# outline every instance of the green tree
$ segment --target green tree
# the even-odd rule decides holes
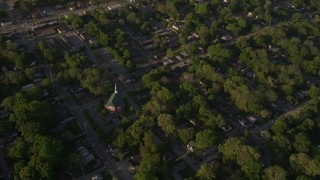
[[[311,139],[303,132],[301,132],[296,135],[295,136],[295,142],[293,144],[294,148],[299,152],[303,152],[307,153],[309,150],[309,146],[310,148],[311,143],[309,139]]]
[[[173,116],[169,114],[160,114],[157,119],[158,121],[158,126],[162,128],[163,132],[164,131],[166,135],[173,134],[175,131],[175,124]]]
[[[313,85],[312,85],[309,90],[308,92],[311,98],[315,100],[318,100],[320,95],[320,89],[317,87]]]
[[[69,53],[65,53],[64,57],[66,61],[71,68],[75,68],[79,66],[81,63],[85,62],[86,59],[85,58],[82,54],[79,53],[71,55]]]
[[[210,57],[212,59],[221,63],[222,63],[226,62],[224,61],[231,58],[232,56],[232,52],[228,49],[222,46],[224,45],[220,43],[217,44],[209,46],[207,50],[208,50],[208,54]]]
[[[44,49],[43,54],[44,58],[50,62],[54,62],[53,61],[55,57],[54,52],[54,50],[50,49],[46,49],[48,48]]]
[[[247,178],[252,179],[259,179],[260,177],[261,169],[261,165],[259,161],[260,156],[259,152],[255,149],[247,145],[244,145],[242,141],[238,138],[228,138],[224,144],[219,145],[218,149],[223,155],[224,160],[227,161],[235,162],[240,166],[242,171],[244,171]]]
[[[27,143],[23,141],[24,140],[20,138],[18,139],[17,139],[11,143],[8,149],[8,153],[9,157],[15,160],[24,160],[26,158],[28,150],[28,146]]]
[[[179,136],[183,142],[184,144],[188,144],[190,141],[191,140],[194,138],[195,133],[193,128],[188,128],[184,129],[181,129],[179,132]]]
[[[195,12],[200,15],[203,16],[207,15],[209,12],[209,7],[208,3],[204,4],[206,3],[200,3],[196,5],[195,8]]]
[[[212,143],[215,143],[217,138],[215,134],[210,129],[206,129],[202,131],[201,131],[196,134],[196,138],[195,140],[196,144],[196,148],[199,150],[203,150],[207,148],[208,148],[214,144]]]
[[[7,97],[2,100],[1,107],[4,107],[10,109],[8,110],[13,110],[13,109],[15,102],[15,97],[13,96],[9,96]]]
[[[216,178],[216,170],[209,165],[207,164],[203,164],[197,172],[196,177],[200,179],[201,180],[212,180]]]
[[[320,168],[319,157],[315,160],[310,158],[307,154],[303,153],[298,153],[296,154],[292,154],[290,157],[290,164],[294,171],[300,174],[301,173],[305,173],[303,174],[309,175],[313,177],[318,176],[320,175]]]
[[[281,166],[277,165],[272,165],[274,166],[270,166],[264,169],[263,174],[263,179],[266,180],[286,180],[286,177],[287,173]]]

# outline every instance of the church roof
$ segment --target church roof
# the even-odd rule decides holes
[[[107,106],[122,107],[124,104],[123,100],[120,94],[116,93],[113,93],[110,97],[106,104],[104,105]]]
[[[119,93],[118,95],[118,92],[115,84],[115,89],[114,93],[110,96],[109,100],[106,102],[105,106],[121,107],[125,106],[124,105],[124,102],[122,97]]]

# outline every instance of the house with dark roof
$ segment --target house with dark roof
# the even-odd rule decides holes
[[[113,93],[105,104],[104,106],[106,111],[108,111],[114,113],[119,113],[123,111],[124,109],[124,102],[122,96],[118,93],[116,85],[115,84],[115,89],[114,93]]]

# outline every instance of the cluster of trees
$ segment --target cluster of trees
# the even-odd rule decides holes
[[[32,62],[35,61],[33,53],[29,52],[30,51],[24,52],[22,52],[17,49],[21,48],[23,47],[18,47],[15,43],[9,42],[5,43],[4,41],[0,40],[0,57],[2,60],[0,63],[2,67],[3,77],[0,82],[1,86],[3,86],[3,88],[1,88],[1,95],[5,95],[12,94],[11,88],[18,87],[29,82],[34,79],[34,76],[38,70],[38,68],[36,67],[31,67]],[[0,97],[4,98],[3,96]]]
[[[50,62],[51,63],[55,61],[53,60],[56,60],[58,56],[59,52],[58,54],[58,50],[47,47],[47,45],[42,41],[40,41],[38,45],[38,47],[44,58]]]
[[[90,92],[96,95],[107,95],[111,93],[111,85],[110,83],[106,83],[108,79],[108,74],[106,74],[106,72],[99,68],[86,67],[85,63],[88,63],[88,61],[83,54],[79,53],[73,54],[65,53],[65,59],[67,63],[67,66],[62,70],[57,73],[57,78],[61,83],[66,84],[81,82],[79,83]]]
[[[70,13],[66,15],[64,21],[65,19],[65,23],[71,26],[75,29],[76,29],[80,28],[84,26],[84,22],[81,16],[71,13]]]
[[[84,28],[93,36],[97,36],[98,40],[98,45],[107,48],[108,52],[112,54],[119,63],[123,65],[131,71],[135,71],[135,64],[133,60],[131,58],[131,53],[129,49],[124,46],[126,38],[125,32],[119,28],[115,29],[111,29],[113,30],[112,32],[109,28],[110,33],[105,33],[99,26],[99,25],[92,21],[88,22],[90,23],[85,24]]]
[[[6,101],[3,101],[2,106],[5,106],[13,112],[9,119],[16,123],[16,128],[21,136],[13,141],[8,147],[8,154],[11,160],[14,162],[13,169],[14,176],[21,179],[47,179],[55,176],[55,170],[61,162],[61,156],[63,151],[63,147],[62,143],[59,139],[52,137],[47,134],[48,128],[55,123],[53,117],[50,106],[46,103],[35,100],[28,100],[21,94],[16,94],[16,96],[8,97]]]
[[[168,165],[168,162],[164,162],[161,157],[161,153],[160,148],[154,141],[154,136],[152,132],[153,131],[147,131],[144,135],[143,139],[143,143],[141,143],[140,148],[140,152],[143,158],[136,173],[135,178],[140,179],[148,179],[163,178],[167,178],[167,173],[171,171]]]
[[[317,116],[319,108],[319,101],[317,97],[317,100],[313,100],[313,102],[304,108],[297,114],[295,116],[285,117],[278,120],[272,127],[270,131],[265,132],[265,138],[270,139],[270,146],[272,147],[272,151],[278,159],[286,161],[287,159],[290,163],[290,166],[295,174],[297,175],[313,177],[319,176],[320,171],[319,170],[320,166],[319,161],[319,155],[317,152],[317,147],[314,145],[318,143],[317,137],[317,133],[319,129],[319,124],[317,120]]]
[[[225,162],[236,163],[245,174],[245,176],[249,179],[259,179],[262,167],[261,168],[261,163],[259,162],[260,154],[256,149],[248,145],[246,145],[238,138],[228,138],[225,143],[219,145],[219,150],[222,154],[223,155],[223,159]]]
[[[261,157],[266,156],[251,146],[243,138],[230,138],[224,142],[224,135],[220,129],[226,124],[224,116],[217,112],[217,106],[222,101],[231,100],[239,112],[259,115],[265,119],[268,115],[267,108],[271,102],[276,102],[280,96],[292,104],[296,104],[294,98],[295,92],[311,87],[306,84],[305,73],[315,76],[319,74],[319,53],[317,47],[319,43],[314,37],[319,35],[319,26],[315,20],[305,20],[301,14],[296,14],[286,23],[281,23],[277,26],[267,27],[248,35],[240,37],[232,42],[224,44],[212,42],[224,28],[236,36],[245,35],[254,27],[250,18],[244,18],[250,11],[255,19],[269,23],[276,14],[280,12],[273,8],[271,1],[257,1],[248,2],[240,1],[230,1],[226,7],[222,1],[212,1],[207,4],[190,2],[190,4],[180,1],[157,2],[156,7],[157,11],[154,16],[158,19],[170,18],[176,20],[181,18],[180,12],[187,9],[188,13],[184,18],[184,24],[180,33],[180,43],[187,44],[187,36],[192,32],[197,32],[199,39],[192,44],[188,44],[187,51],[192,63],[188,70],[181,75],[178,84],[170,69],[163,67],[151,71],[142,77],[143,86],[150,91],[150,98],[143,106],[144,115],[139,116],[137,121],[126,127],[122,127],[117,130],[117,138],[113,143],[120,148],[126,146],[135,150],[139,147],[144,159],[137,173],[137,177],[151,178],[160,172],[151,167],[166,164],[157,159],[161,153],[155,144],[152,148],[146,144],[146,139],[152,140],[151,128],[158,125],[167,137],[179,137],[184,144],[192,145],[197,153],[218,144],[223,158],[223,166],[218,169],[205,164],[198,171],[196,177],[200,179],[213,179],[217,177],[232,178],[243,176],[248,179],[285,179],[289,177],[312,178],[318,175],[318,162],[319,158],[312,144],[316,144],[312,137],[317,129],[315,120],[311,118],[285,118],[274,125],[269,133],[269,141],[268,148],[272,149],[270,153],[282,159],[263,168],[261,164]],[[126,13],[125,19],[130,23],[136,26],[142,26],[142,22],[138,18],[144,15],[133,10]],[[195,53],[199,46],[207,50],[207,56],[199,56]],[[319,92],[317,87],[311,85],[313,99],[318,99]],[[215,19],[209,27],[205,20],[208,15],[215,15]],[[162,46],[160,37],[153,36],[153,40],[158,47]],[[313,8],[310,1],[303,7]],[[191,125],[188,120],[195,120],[197,125]],[[234,17],[234,14],[240,14],[244,17]],[[152,1],[142,1],[146,5]],[[168,55],[172,54],[172,50],[168,50]],[[288,18],[289,13],[282,17]],[[186,123],[190,125],[179,127]],[[281,162],[291,162],[289,165]],[[149,149],[147,154],[144,149]],[[306,164],[307,168],[301,165]]]

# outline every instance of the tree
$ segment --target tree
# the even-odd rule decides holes
[[[197,27],[196,30],[200,40],[200,42],[202,45],[206,45],[210,42],[210,38],[209,29],[208,30],[207,26],[203,25],[201,25]]]
[[[127,21],[131,23],[136,25],[140,25],[141,21],[140,20],[137,16],[136,13],[132,12],[127,16]]]
[[[86,59],[85,59],[84,55],[83,55],[79,53],[71,55],[69,53],[65,53],[64,57],[66,61],[71,68],[75,68],[79,66],[81,63],[85,62]]]
[[[286,177],[287,173],[281,166],[277,165],[272,165],[274,166],[270,166],[264,169],[263,174],[263,179],[266,180],[286,180]]]
[[[250,146],[246,145],[244,145],[242,141],[238,138],[228,138],[224,144],[219,145],[218,149],[223,155],[224,160],[227,161],[236,162],[241,168],[241,170],[245,172],[247,178],[254,179],[260,179],[261,165],[259,161],[260,155],[258,151]]]
[[[313,177],[318,176],[320,175],[320,168],[319,157],[316,159],[315,160],[310,158],[307,154],[303,153],[298,153],[296,154],[292,154],[289,159],[290,159],[290,164],[294,171],[300,174],[301,173],[305,173],[303,174],[309,175]]]
[[[199,150],[203,150],[210,147],[210,145],[211,147],[216,140],[218,138],[214,136],[217,136],[211,131],[213,130],[208,129],[204,129],[206,130],[201,131],[196,134],[196,138],[195,140],[196,144],[196,148]]]
[[[309,139],[311,139],[303,132],[301,132],[296,135],[295,136],[295,141],[293,145],[295,149],[299,152],[303,152],[307,153],[309,150],[309,146],[310,148],[311,143]]]
[[[27,143],[26,143],[20,138],[18,139],[17,139],[11,143],[8,149],[8,153],[9,157],[15,160],[23,160],[25,159],[27,154],[26,152],[28,151],[28,147]]]
[[[130,71],[134,71],[135,69],[135,64],[132,60],[128,60],[125,65],[126,65],[126,66]]]
[[[22,11],[26,13],[30,12],[31,8],[31,6],[28,1],[21,1],[20,3],[20,7]]]
[[[292,148],[291,144],[289,140],[286,136],[282,135],[276,135],[272,137],[273,143],[273,149],[280,157],[284,157],[289,154],[292,149]]]
[[[33,78],[36,73],[36,68],[26,68],[25,71],[26,76],[30,79],[34,79]]]
[[[46,48],[45,50],[44,48],[43,54],[44,58],[48,60],[49,62],[53,62],[54,58],[55,58],[54,51],[52,49]]]
[[[173,58],[175,54],[173,50],[170,48],[168,48],[166,54],[167,57],[169,58]]]
[[[195,12],[200,15],[203,16],[207,15],[209,12],[209,7],[208,3],[200,3],[196,5],[195,8]]]
[[[185,128],[187,129],[183,129],[179,131],[179,136],[183,142],[184,144],[188,144],[190,140],[192,140],[194,137],[194,129],[192,128]]]
[[[216,178],[216,170],[209,165],[207,164],[203,164],[197,172],[196,177],[200,179],[201,180],[212,180]]]
[[[162,129],[165,133],[166,135],[173,134],[175,131],[175,123],[172,115],[168,114],[160,114],[157,119],[158,121],[158,126],[162,128]]]
[[[5,73],[5,77],[4,80],[3,80],[5,84],[10,84],[19,85],[24,81],[25,77],[25,76],[22,75],[24,74],[17,72],[13,71],[9,71]]]
[[[10,109],[8,110],[13,110],[14,105],[15,101],[15,100],[14,96],[9,96],[7,97],[2,100],[1,107],[4,107]]]
[[[221,63],[224,63],[224,61],[232,57],[232,52],[228,49],[222,46],[224,45],[220,43],[217,44],[209,46],[207,50],[208,50],[208,54],[210,57],[212,59]]]
[[[313,85],[312,85],[309,90],[308,92],[311,98],[315,100],[319,99],[320,93],[320,89],[317,87]]]

